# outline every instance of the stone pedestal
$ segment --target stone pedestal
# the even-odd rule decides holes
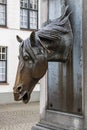
[[[46,75],[41,81],[41,85],[40,104],[40,122],[36,125],[32,127],[32,130],[87,130],[87,77],[87,27],[87,0],[65,0],[65,4],[70,6],[69,7],[69,11],[73,11],[70,17],[70,20],[73,32],[74,37],[72,54],[68,63],[49,63],[48,71]],[[49,0],[49,4],[47,0],[41,0],[40,7],[41,5],[41,18],[43,15],[43,17],[46,21],[48,17],[51,19],[58,17],[62,14],[64,2],[64,0]],[[45,8],[45,13],[44,10],[44,6]]]

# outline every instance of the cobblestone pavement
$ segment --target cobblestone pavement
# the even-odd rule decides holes
[[[23,103],[10,104],[0,105],[0,130],[31,130],[31,127],[36,124],[39,120],[39,104],[38,102],[34,102],[34,103],[23,104]]]

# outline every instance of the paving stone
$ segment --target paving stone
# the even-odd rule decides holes
[[[28,103],[27,105],[22,103],[8,104],[0,105],[0,130],[31,130],[32,126],[36,124],[39,120],[39,103],[37,102],[33,102],[35,103]]]

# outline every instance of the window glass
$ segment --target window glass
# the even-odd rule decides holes
[[[20,26],[21,28],[30,29],[37,29],[37,26],[38,22],[37,24],[38,20],[37,21],[38,16],[37,18],[38,14],[37,5],[38,1],[36,0],[21,0],[20,7],[21,5],[20,16]]]
[[[30,8],[33,9],[37,10],[37,0],[30,0]]]
[[[0,25],[5,25],[6,23],[6,3],[5,5],[6,1],[4,0],[0,0]]]
[[[0,0],[0,3],[6,4],[6,0]]]
[[[21,21],[21,27],[26,28],[28,28],[28,11],[23,9],[21,9],[21,13],[20,17]]]
[[[6,72],[7,66],[6,68],[7,61],[6,56],[7,58],[7,53],[6,49],[8,48],[5,47],[0,47],[0,82],[6,82],[6,74],[7,76]]]
[[[28,0],[21,0],[21,7],[26,8],[28,8]]]
[[[30,11],[30,28],[37,29],[37,12],[33,11]]]

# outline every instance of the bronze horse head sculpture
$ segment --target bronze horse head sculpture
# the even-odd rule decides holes
[[[24,103],[26,103],[29,101],[31,93],[38,82],[45,74],[47,70],[48,66],[48,62],[51,61],[60,62],[64,62],[68,61],[72,48],[73,40],[73,36],[71,26],[69,20],[69,14],[66,13],[68,8],[68,6],[66,6],[64,14],[60,17],[52,21],[48,21],[48,22],[44,24],[43,28],[37,31],[33,31],[30,36],[30,37],[25,40],[23,40],[18,36],[17,35],[17,39],[20,43],[19,50],[19,62],[16,79],[14,87],[14,97],[16,101],[23,100]]]

